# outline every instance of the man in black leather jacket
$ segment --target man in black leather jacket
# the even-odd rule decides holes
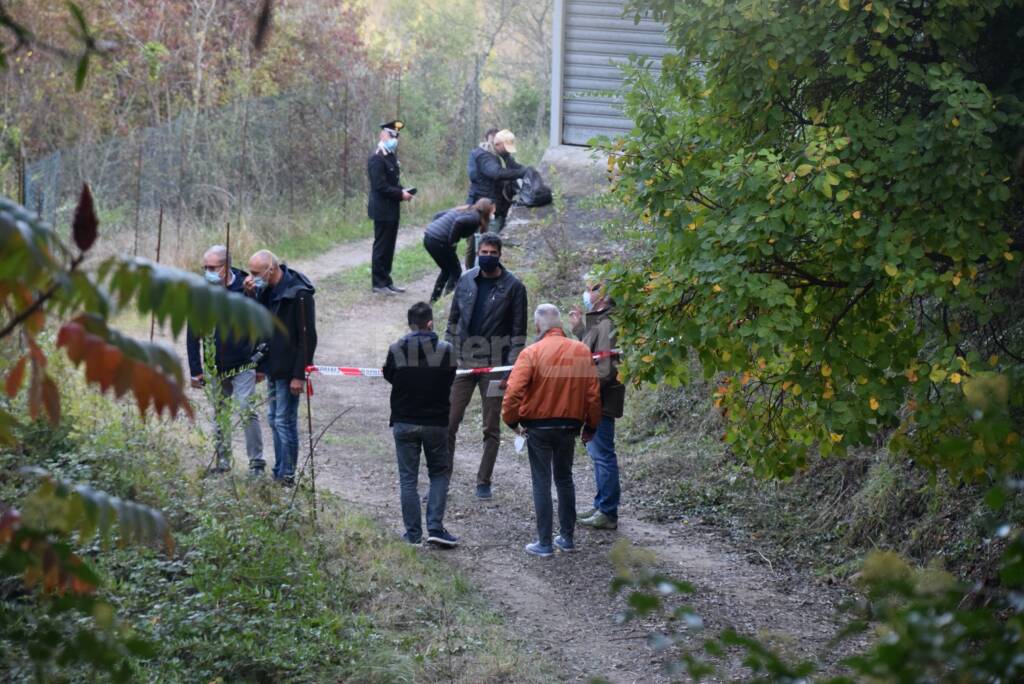
[[[478,368],[511,365],[525,346],[527,325],[527,291],[522,282],[500,264],[502,244],[500,237],[493,233],[486,233],[480,237],[478,252],[479,266],[469,270],[461,276],[454,292],[445,339],[454,345],[458,358],[459,368]],[[451,389],[451,409],[448,428],[450,461],[453,465],[457,432],[474,391],[478,391],[481,397],[483,414],[483,452],[477,475],[476,495],[483,499],[491,499],[491,479],[500,441],[501,396],[488,396],[488,386],[496,377],[490,374],[466,374],[457,377]]]

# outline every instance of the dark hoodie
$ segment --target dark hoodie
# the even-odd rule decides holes
[[[265,287],[255,298],[272,312],[283,326],[284,330],[276,329],[270,341],[268,350],[258,369],[267,375],[270,380],[305,379],[305,367],[312,364],[317,343],[315,320],[314,286],[306,276],[281,264],[282,278],[275,287]],[[302,309],[306,317],[305,346],[303,340]]]
[[[254,345],[247,340],[235,340],[230,336],[224,335],[219,328],[214,330],[215,367],[218,373],[228,373],[251,362]],[[186,344],[190,375],[194,377],[204,374],[200,340],[189,326],[187,330]],[[234,279],[226,288],[231,292],[243,294],[243,283],[248,274],[244,271],[231,267]]]

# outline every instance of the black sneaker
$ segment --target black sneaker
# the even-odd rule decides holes
[[[405,532],[402,536],[403,540],[410,544],[417,545],[422,543],[422,537],[415,537],[411,536],[409,532]]]
[[[426,542],[449,548],[457,546],[458,542],[458,538],[451,534],[445,529],[435,530],[429,531]]]
[[[491,485],[487,485],[481,484],[476,486],[476,490],[475,494],[478,499],[488,500],[492,498]]]
[[[392,284],[387,286],[387,289],[396,294],[400,294],[406,292],[405,288],[402,288]]]
[[[283,487],[290,488],[295,486],[295,480],[294,476],[285,476],[287,477],[280,478],[279,482]]]

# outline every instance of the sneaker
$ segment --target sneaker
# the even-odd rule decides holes
[[[403,540],[410,544],[417,545],[421,544],[422,541],[422,537],[412,537],[409,532],[405,532],[402,536]]]
[[[405,293],[406,289],[397,286],[393,284],[387,286],[387,289],[391,291],[392,293],[397,294]]]
[[[286,488],[290,488],[295,486],[295,480],[294,476],[288,476],[278,479],[281,486]]]
[[[554,547],[563,552],[569,553],[577,550],[572,539],[566,539],[563,535],[559,535],[554,538],[553,543]]]
[[[429,531],[427,539],[427,543],[432,543],[441,546],[451,548],[457,546],[458,542],[458,538],[442,528],[441,530],[437,530]]]
[[[577,514],[577,519],[580,520],[591,517],[600,511],[596,508],[592,507],[585,512]]]
[[[539,541],[535,541],[526,545],[524,549],[528,554],[540,557],[551,557],[554,553],[553,547],[549,545],[542,545]]]
[[[618,529],[617,519],[611,517],[599,511],[591,516],[578,520],[579,524],[595,529],[612,530]]]
[[[377,294],[381,294],[389,296],[397,294],[388,287],[376,287],[376,286],[372,288],[373,293]]]
[[[264,471],[264,467],[250,467],[249,472],[249,477],[252,479],[258,479],[263,477]]]
[[[475,493],[477,498],[487,500],[492,498],[492,493],[490,485],[485,485],[481,484],[476,486],[476,491]]]

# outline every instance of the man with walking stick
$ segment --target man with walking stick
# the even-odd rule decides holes
[[[298,413],[299,399],[306,386],[306,367],[312,365],[317,342],[315,319],[314,287],[305,275],[286,266],[271,251],[259,250],[249,260],[250,275],[244,281],[245,292],[256,299],[273,313],[283,327],[275,329],[266,353],[257,369],[267,376],[269,404],[268,420],[273,436],[275,458],[273,478],[287,487],[293,485],[298,457]]]

